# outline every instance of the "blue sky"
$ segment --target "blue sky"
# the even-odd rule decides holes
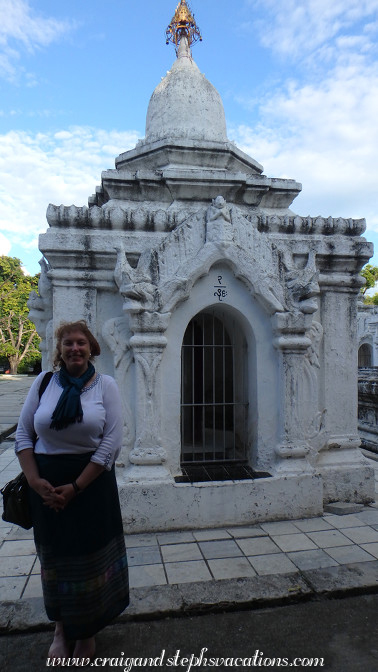
[[[197,65],[220,92],[225,108],[229,139],[262,164],[268,177],[292,177],[303,184],[303,190],[291,208],[300,215],[367,218],[366,238],[377,243],[373,263],[378,263],[378,0],[188,0],[204,39],[192,48]],[[30,274],[39,271],[38,234],[47,230],[45,215],[48,203],[83,206],[100,182],[102,170],[114,167],[114,158],[144,137],[146,111],[151,93],[175,60],[174,47],[165,45],[165,31],[179,0],[107,0],[63,0],[0,0],[0,253],[19,257]]]

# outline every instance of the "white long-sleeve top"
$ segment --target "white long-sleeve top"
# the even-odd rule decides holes
[[[39,401],[39,388],[46,372],[42,372],[33,383],[30,389],[21,412],[16,434],[15,451],[18,452],[33,447],[34,431],[38,437],[34,450],[38,454],[72,454],[94,452],[90,460],[110,470],[120,451],[122,443],[123,421],[122,409],[119,391],[116,383],[112,377],[102,374],[97,374],[95,379],[91,385],[83,389],[81,393],[81,403],[83,411],[83,420],[60,430],[50,429],[51,417],[63,390],[59,380],[59,373],[54,374]]]

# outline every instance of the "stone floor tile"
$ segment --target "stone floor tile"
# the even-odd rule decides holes
[[[1,539],[5,538],[11,531],[13,527],[11,524],[6,521],[3,521],[0,517],[0,542],[1,544]],[[0,511],[2,515],[2,507]]]
[[[316,518],[304,519],[292,521],[295,526],[302,532],[307,533],[307,532],[320,531],[329,529],[333,529],[331,525],[322,517],[318,517]]]
[[[206,529],[204,530],[193,531],[193,536],[196,541],[209,541],[227,539],[231,538],[229,532],[224,529]]]
[[[0,565],[0,577],[13,577],[18,576],[29,575],[35,559],[34,556],[28,555],[23,556],[15,556],[9,557],[5,556],[1,558]]]
[[[13,525],[8,535],[7,536],[7,541],[16,540],[33,540],[33,529],[27,530],[15,525]]]
[[[163,545],[183,543],[189,543],[194,541],[193,535],[191,531],[184,531],[182,532],[167,532],[158,534],[157,537],[159,544]]]
[[[364,505],[360,503],[336,501],[324,505],[324,512],[333,514],[338,515],[346,515],[358,513],[364,510]]]
[[[32,568],[31,574],[40,576],[41,572],[41,567],[40,562],[38,557],[37,557],[34,564]]]
[[[277,545],[282,551],[287,552],[302,551],[307,550],[316,549],[317,547],[313,541],[305,534],[299,532],[296,534],[288,534],[276,536],[274,535],[272,538]]]
[[[9,438],[3,442],[4,447],[4,451],[1,456],[2,460],[7,458],[11,460],[13,459],[17,459],[16,456],[14,449],[14,443]],[[4,396],[1,401],[4,402]],[[7,442],[8,440],[9,444],[7,446]],[[9,426],[9,423],[6,425]]]
[[[196,543],[185,543],[181,544],[173,544],[165,546],[161,546],[161,551],[164,562],[176,562],[185,561],[202,560],[203,557],[199,548]]]
[[[298,568],[302,570],[317,569],[325,567],[338,565],[337,561],[332,558],[324,551],[320,549],[315,550],[300,551],[288,553],[289,558]]]
[[[254,538],[238,539],[237,543],[240,548],[246,556],[250,556],[265,555],[274,553],[278,553],[281,551],[274,542],[268,537],[262,538]]]
[[[158,546],[158,543],[156,534],[136,534],[132,535],[125,535],[125,541],[126,547],[134,548],[147,546],[149,547]]]
[[[213,575],[216,580],[244,577],[251,577],[257,575],[247,558],[241,557],[211,559],[207,562]]]
[[[163,564],[155,564],[153,565],[148,565],[136,567],[129,567],[129,579],[131,588],[136,588],[146,586],[165,585],[167,582]]]
[[[357,544],[368,543],[373,543],[378,542],[378,532],[372,528],[368,526],[352,528],[343,528],[342,533],[347,537],[355,543]]]
[[[279,553],[275,554],[250,557],[249,559],[253,567],[259,575],[280,574],[287,573],[298,572],[298,569],[292,561],[283,553]]]
[[[378,559],[378,543],[368,543],[366,544],[361,544],[361,548],[372,555],[376,558]]]
[[[309,532],[308,535],[311,540],[314,541],[317,546],[321,548],[328,548],[335,547],[346,546],[350,545],[350,541],[343,533],[338,530],[327,530],[325,531],[313,532]]]
[[[6,539],[3,543],[0,548],[0,556],[13,556],[32,555],[36,555],[35,545],[33,540],[10,540]]]
[[[20,465],[18,461],[13,464],[12,462],[6,469],[7,479],[8,481],[13,479],[20,474]]]
[[[14,452],[15,451],[10,451],[9,460],[7,466],[9,468],[15,470],[17,469],[17,473],[21,473],[21,468],[20,463],[17,457]],[[2,457],[3,457],[4,460],[4,457],[8,458],[8,453],[4,453]]]
[[[259,527],[238,527],[226,528],[230,535],[236,539],[247,538],[265,537],[269,534],[263,530]]]
[[[210,572],[204,560],[198,560],[198,561],[166,563],[165,567],[167,574],[169,584],[176,584],[201,581],[207,581],[212,579]]]
[[[2,601],[11,601],[20,599],[23,590],[25,585],[26,577],[20,577],[14,576],[12,577],[0,578],[0,593]]]
[[[206,559],[227,558],[242,556],[242,552],[237,544],[234,540],[229,539],[229,540],[210,541],[204,542],[200,542],[199,546],[203,554]]]
[[[331,548],[327,548],[326,552],[340,564],[345,564],[361,562],[374,561],[375,559],[371,554],[367,552],[363,549],[355,545],[346,546]]]
[[[330,514],[323,516],[324,520],[333,526],[334,528],[341,529],[345,527],[355,527],[364,525],[365,523],[357,517],[361,514],[354,514],[339,516]]]
[[[1,472],[9,466],[11,465],[12,459],[11,457],[4,454],[3,453],[0,457],[0,472]]]
[[[42,597],[42,586],[40,577],[35,575],[31,575],[28,580],[24,591],[22,595],[22,599],[28,599],[38,597]]]
[[[376,509],[371,507],[367,508],[362,512],[356,515],[356,517],[362,522],[369,525],[372,524],[378,524],[378,509]]]
[[[159,549],[154,546],[150,546],[152,547],[127,548],[127,557],[129,566],[144,565],[153,564],[157,564],[161,562],[161,558]]]
[[[276,535],[294,534],[298,532],[298,530],[292,522],[288,521],[280,521],[276,522],[269,522],[261,524],[261,528],[265,531],[271,536]]]

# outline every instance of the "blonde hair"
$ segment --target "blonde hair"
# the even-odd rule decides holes
[[[100,355],[101,350],[98,342],[89,329],[84,319],[79,321],[62,323],[57,329],[55,333],[56,341],[56,348],[53,362],[54,368],[59,368],[62,362],[61,351],[61,345],[64,334],[66,334],[75,331],[80,331],[87,338],[89,342],[91,355],[90,359],[96,356]]]

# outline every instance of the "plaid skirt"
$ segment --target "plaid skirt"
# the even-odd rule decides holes
[[[40,562],[43,593],[47,617],[53,621],[62,621],[66,637],[71,640],[84,639],[92,636],[107,625],[129,605],[129,590],[127,560],[119,500],[114,468],[110,471],[104,471],[62,511],[57,512],[45,506],[41,497],[30,489],[35,544]],[[55,486],[71,482],[77,478],[91,458],[91,453],[76,455],[35,455],[40,475]]]

